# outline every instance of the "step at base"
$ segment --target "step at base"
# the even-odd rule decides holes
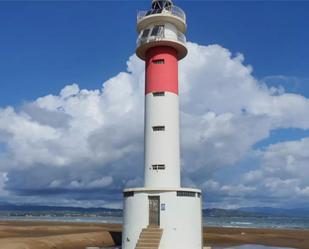
[[[161,238],[164,230],[156,226],[148,226],[147,228],[143,228],[141,232],[135,248],[136,249],[158,249],[160,244]]]

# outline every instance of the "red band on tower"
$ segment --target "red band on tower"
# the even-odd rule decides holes
[[[174,93],[178,95],[178,65],[177,52],[174,48],[165,46],[160,46],[158,47],[154,47],[149,49],[146,53],[146,83],[145,92],[146,94],[154,92],[170,92]]]

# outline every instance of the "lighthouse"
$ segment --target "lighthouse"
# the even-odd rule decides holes
[[[201,193],[199,189],[181,187],[180,166],[180,149],[178,71],[178,61],[184,58],[187,54],[185,33],[187,28],[186,21],[186,16],[183,10],[173,4],[172,0],[153,0],[149,10],[137,12],[137,34],[138,32],[136,55],[145,62],[145,119],[144,134],[145,138],[144,149],[144,186],[139,188],[124,189],[123,193],[124,197],[124,212],[122,244],[123,249],[202,249],[202,208]]]

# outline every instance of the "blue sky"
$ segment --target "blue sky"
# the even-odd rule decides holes
[[[88,2],[36,2],[1,2],[0,16],[1,26],[1,56],[0,61],[1,73],[0,78],[1,82],[0,105],[17,105],[24,101],[29,100],[48,93],[57,93],[67,82],[77,82],[84,87],[98,87],[104,81],[126,67],[125,63],[127,58],[134,52],[136,36],[135,29],[135,15],[138,9],[147,9],[150,1],[110,1]],[[281,75],[300,78],[309,84],[307,65],[309,58],[309,50],[308,46],[309,34],[305,27],[309,25],[307,14],[309,3],[304,1],[297,2],[287,1],[255,2],[235,1],[231,2],[217,1],[177,1],[178,5],[185,9],[188,17],[188,40],[206,45],[215,43],[227,48],[234,53],[240,52],[246,55],[246,63],[254,66],[254,74],[259,78],[276,75]],[[306,95],[309,90],[306,84],[293,85],[294,80],[284,82],[286,87]],[[276,84],[276,80],[271,80],[271,84]]]
[[[129,81],[128,85],[140,93],[128,95],[142,102],[142,91],[130,77],[138,81],[141,77],[142,63],[135,58],[128,59],[135,52],[137,10],[148,9],[151,1],[64,1],[52,1],[32,2],[0,2],[0,121],[0,171],[3,177],[1,185],[6,196],[3,201],[29,201],[35,203],[53,203],[58,198],[63,198],[63,204],[118,206],[122,187],[141,183],[142,169],[142,114],[136,113],[141,122],[132,125],[140,128],[139,133],[135,128],[127,140],[119,142],[126,154],[112,159],[100,153],[76,157],[71,151],[72,138],[59,134],[68,127],[66,134],[89,129],[86,142],[97,146],[93,151],[119,149],[119,144],[107,147],[106,143],[114,144],[121,134],[109,138],[111,126],[103,126],[115,122],[131,124],[130,117],[98,113],[92,102],[98,97],[102,103],[101,108],[117,105],[107,95],[121,81]],[[193,80],[206,80],[204,92],[213,87],[207,83],[220,75],[220,68],[230,63],[242,72],[248,70],[240,78],[238,74],[228,76],[235,88],[241,87],[240,80],[250,80],[256,101],[250,104],[247,99],[239,103],[240,109],[246,109],[248,114],[241,114],[231,104],[234,100],[229,98],[229,91],[221,87],[224,104],[218,100],[208,103],[201,97],[196,99],[208,112],[189,101],[182,105],[184,114],[197,113],[197,120],[206,120],[206,129],[201,123],[200,134],[205,134],[204,151],[193,150],[200,147],[190,147],[190,128],[183,125],[188,132],[183,139],[184,169],[196,155],[200,155],[200,159],[193,163],[195,171],[183,169],[189,176],[183,179],[186,184],[194,183],[210,195],[210,204],[205,199],[205,205],[227,207],[262,205],[282,206],[287,196],[292,196],[293,192],[278,193],[278,188],[294,189],[299,195],[293,199],[296,205],[309,205],[301,200],[309,194],[309,183],[294,173],[309,164],[307,148],[308,122],[305,117],[308,112],[309,82],[309,31],[309,1],[174,1],[186,11],[188,23],[187,40],[204,48],[190,47],[192,56],[183,64],[184,72],[190,73],[190,60],[194,61],[194,51],[200,50],[210,62],[200,62],[202,69],[190,77],[192,86],[202,84]],[[207,134],[207,127],[224,125],[222,120],[229,120],[231,128],[235,124],[235,132]],[[215,148],[231,146],[238,139],[244,140],[242,149],[235,151],[227,149],[223,151]],[[26,152],[37,156],[21,159],[26,147],[31,147],[33,141],[38,141],[39,147]],[[294,162],[294,171],[289,167],[280,170],[277,162]],[[14,133],[25,127],[34,132],[27,135]],[[81,117],[73,107],[72,103],[84,110],[85,117]],[[38,179],[37,186],[49,186],[40,191],[33,185],[33,179]],[[92,117],[96,127],[88,127],[87,117]],[[104,140],[103,144],[96,144],[93,133]],[[133,173],[123,174],[123,167],[130,167]],[[209,152],[219,156],[205,158],[201,156]],[[196,95],[193,90],[182,99],[191,98]],[[103,188],[105,192],[99,202],[95,201]],[[121,96],[112,95],[112,99],[121,103]],[[237,138],[237,127],[246,131]],[[264,197],[255,197],[259,191],[267,192]],[[86,96],[79,89],[87,89],[92,92]],[[90,169],[94,169],[84,178],[79,176]],[[242,99],[246,93],[239,91],[238,99]],[[256,184],[258,177],[264,178],[265,182]],[[56,140],[62,144],[69,143],[64,148],[58,146]],[[46,151],[53,151],[50,162]],[[78,164],[78,172],[70,172]],[[300,149],[303,153],[295,153],[295,147]],[[248,126],[257,130],[247,132]],[[118,86],[124,91],[129,86]],[[12,127],[6,127],[7,122],[12,122]],[[25,180],[17,177],[26,174]],[[128,144],[136,144],[133,150]],[[269,184],[277,180],[277,186]],[[245,135],[253,139],[242,139]],[[71,185],[69,189],[64,188],[66,184]],[[273,202],[263,203],[272,198]],[[78,143],[85,142],[81,137]],[[126,76],[118,74],[124,71]],[[132,161],[139,162],[132,166]]]

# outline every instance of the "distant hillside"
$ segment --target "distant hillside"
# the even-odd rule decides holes
[[[286,216],[309,217],[309,209],[304,208],[292,209],[273,208],[267,207],[252,207],[248,208],[242,208],[231,210],[233,209],[207,209],[203,210],[203,214],[204,216],[225,217],[253,217],[274,216]]]
[[[309,217],[309,208],[302,208],[286,209],[280,208],[262,207],[251,207],[247,208],[240,208],[237,210],[249,213],[255,213],[267,215],[286,216],[302,216]]]
[[[122,216],[122,210],[120,209],[99,208],[95,207],[91,208],[75,207],[49,206],[26,205],[28,204],[19,205],[4,203],[0,203],[0,213],[3,215],[14,215],[33,214],[35,215],[48,214],[52,213],[60,216],[63,215],[81,215],[94,214],[100,216]],[[304,208],[292,209],[287,209],[264,207],[252,207],[248,208],[241,208],[233,210],[229,209],[219,209],[215,208],[211,209],[203,209],[203,216],[210,217],[251,217],[274,216],[296,216],[309,217],[309,209]]]
[[[66,215],[70,214],[75,215],[95,214],[101,216],[122,216],[122,210],[120,209],[98,208],[93,208],[73,207],[51,206],[43,206],[31,205],[23,204],[25,205],[5,204],[0,204],[0,212],[3,214],[7,214],[11,215],[15,213],[16,214],[49,214],[51,213],[61,215]]]

